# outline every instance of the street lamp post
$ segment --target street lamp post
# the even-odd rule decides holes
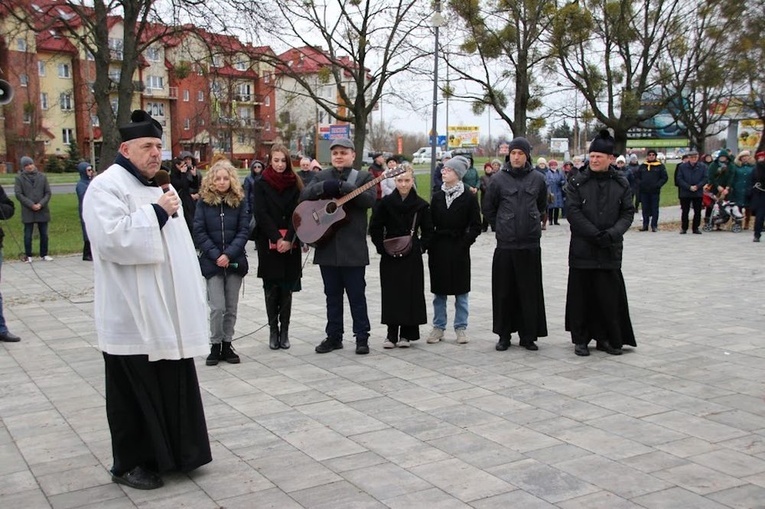
[[[431,20],[431,22],[435,30],[434,65],[433,90],[432,107],[433,111],[432,116],[431,141],[431,190],[433,189],[438,138],[437,119],[438,93],[438,66],[439,34],[439,27],[443,24],[444,20],[441,14],[441,1],[435,0],[435,12]]]

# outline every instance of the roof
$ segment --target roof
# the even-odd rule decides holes
[[[62,53],[77,54],[77,48],[70,42],[68,38],[55,29],[49,29],[36,33],[36,46],[38,51],[57,53]]]

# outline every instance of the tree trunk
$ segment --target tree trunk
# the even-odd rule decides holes
[[[354,133],[353,140],[355,147],[355,152],[356,156],[354,162],[354,168],[361,168],[365,149],[365,143],[367,119],[366,111],[361,108],[357,108],[357,111],[354,112]]]

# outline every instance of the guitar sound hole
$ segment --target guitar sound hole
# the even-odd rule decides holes
[[[333,214],[337,209],[337,205],[335,202],[331,202],[327,204],[326,209],[325,209],[328,214]]]

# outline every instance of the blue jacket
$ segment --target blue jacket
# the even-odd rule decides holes
[[[690,162],[686,162],[679,165],[676,170],[676,180],[678,188],[678,194],[679,198],[690,198],[697,197],[699,198],[703,196],[703,187],[707,181],[707,166],[698,161],[694,166]],[[697,186],[697,191],[691,191],[690,186]]]
[[[193,237],[196,247],[200,250],[199,261],[203,276],[208,279],[219,274],[225,274],[225,270],[233,270],[242,277],[248,273],[248,264],[245,249],[249,233],[249,220],[244,199],[236,209],[224,202],[216,205],[210,204],[200,199],[196,208],[193,225]],[[227,254],[230,262],[238,264],[238,268],[226,269],[216,266],[216,260],[223,254]]]
[[[563,172],[559,170],[554,171],[548,168],[545,173],[546,181],[549,193],[553,196],[552,201],[548,203],[548,208],[562,208],[564,205],[564,195],[563,190],[567,182],[567,180]]]

